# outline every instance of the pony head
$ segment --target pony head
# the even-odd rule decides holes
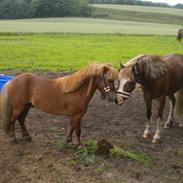
[[[140,55],[136,57],[127,62],[128,63],[124,65],[120,64],[119,77],[119,81],[117,89],[117,103],[120,105],[127,99],[129,98],[132,92],[135,88],[136,83],[147,86],[151,85],[151,82],[155,80],[164,74],[165,74],[168,68],[168,64],[163,59],[163,58],[157,55]]]
[[[107,95],[109,99],[109,101],[113,101],[116,100],[117,97],[115,85],[115,81],[117,80],[118,76],[117,72],[116,71],[112,66],[113,65],[107,64],[99,64],[100,73],[96,78],[96,82],[97,88],[100,92],[102,98],[105,98]]]

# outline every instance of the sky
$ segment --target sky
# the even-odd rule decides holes
[[[159,2],[161,2],[166,3],[170,5],[174,5],[178,3],[179,3],[183,4],[183,0],[144,0],[146,1]]]

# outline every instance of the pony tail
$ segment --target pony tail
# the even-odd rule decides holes
[[[0,102],[1,100],[0,106],[1,104],[0,110],[1,108],[1,118],[3,125],[4,130],[8,135],[9,130],[10,132],[11,122],[11,117],[12,109],[12,105],[9,93],[9,84],[8,84],[4,85],[4,86],[1,92],[1,96],[0,97],[1,97]]]
[[[183,89],[178,90],[175,94],[176,101],[175,105],[174,114],[176,118],[179,118],[183,112]]]

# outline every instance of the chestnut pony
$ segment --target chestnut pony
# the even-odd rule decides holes
[[[111,98],[116,99],[116,92],[114,82],[117,78],[117,73],[115,69],[109,64],[91,64],[78,71],[71,75],[54,79],[48,79],[29,73],[25,73],[18,76],[12,80],[6,83],[3,88],[1,94],[1,116],[5,131],[9,136],[12,142],[17,142],[15,134],[15,123],[17,119],[19,123],[22,131],[22,137],[26,140],[32,140],[28,132],[24,123],[26,117],[30,108],[33,107],[37,108],[44,112],[56,115],[65,115],[70,117],[70,125],[66,139],[67,142],[72,142],[72,136],[73,132],[75,129],[76,139],[76,145],[80,145],[80,132],[81,134],[80,125],[81,119],[86,112],[89,103],[97,88],[103,96],[107,96],[107,95]]]
[[[144,138],[148,138],[150,135],[150,123],[152,103],[153,98],[158,100],[158,111],[156,116],[157,118],[157,127],[156,132],[153,138],[153,143],[161,143],[160,130],[160,123],[162,119],[162,115],[164,108],[166,96],[170,99],[170,111],[167,122],[166,122],[164,128],[170,128],[173,122],[174,114],[179,117],[183,110],[183,55],[179,54],[173,54],[171,55],[164,56],[152,55],[141,55],[136,57],[129,61],[126,65],[122,65],[119,74],[119,84],[117,92],[118,94],[117,98],[118,104],[122,104],[125,99],[129,98],[131,93],[134,89],[136,83],[140,84],[142,89],[147,111],[146,110],[147,121],[145,130],[143,136]]]
[[[177,37],[177,41],[181,42],[181,41],[183,37],[183,28],[181,29],[179,29],[178,32]]]

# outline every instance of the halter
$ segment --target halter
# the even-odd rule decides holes
[[[128,99],[130,97],[131,93],[123,91],[121,91],[119,90],[120,82],[118,79],[118,86],[116,87],[116,91],[117,95],[121,96],[126,99]]]
[[[134,69],[134,71],[135,79],[137,83],[140,83],[139,76],[139,74],[137,70],[137,66],[135,64]]]
[[[105,77],[103,76],[105,75],[101,75],[101,80],[105,81],[104,82],[105,87],[104,88],[105,93],[107,93],[111,91],[111,90],[107,82]]]
[[[126,99],[128,99],[130,97],[131,93],[123,91],[116,90],[118,91],[116,91],[117,95],[121,96]]]

